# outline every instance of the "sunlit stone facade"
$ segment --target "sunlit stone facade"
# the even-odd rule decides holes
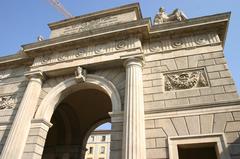
[[[229,23],[230,13],[225,13],[189,19],[182,11],[176,10],[169,14],[165,13],[164,9],[160,8],[153,21],[149,18],[143,18],[139,4],[130,4],[49,24],[51,31],[49,39],[39,38],[39,41],[28,44],[22,45],[22,50],[16,54],[0,58],[0,117],[1,159],[75,159],[84,158],[86,151],[87,140],[92,131],[101,123],[108,122],[112,123],[110,154],[110,159],[184,159],[197,158],[235,159],[240,158],[240,144],[239,140],[240,126],[240,101],[232,78],[226,63],[223,52],[227,29]]]

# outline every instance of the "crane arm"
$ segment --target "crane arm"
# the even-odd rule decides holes
[[[57,0],[49,0],[50,3],[61,13],[67,18],[69,18],[73,17],[73,15],[65,9],[63,5]]]

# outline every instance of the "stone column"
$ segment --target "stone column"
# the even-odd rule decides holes
[[[123,153],[122,158],[125,159],[145,159],[146,157],[145,142],[145,136],[144,105],[143,92],[142,69],[142,64],[143,66],[142,60],[135,58],[130,58],[125,61],[126,73],[125,97],[124,112],[124,123],[123,146]]]
[[[26,142],[30,128],[31,124],[31,121],[34,115],[39,97],[40,95],[43,77],[43,75],[41,72],[37,71],[38,72],[33,72],[26,74],[26,78],[27,76],[29,78],[29,82],[22,99],[20,104],[16,115],[14,121],[12,125],[6,141],[1,154],[1,159],[20,159],[22,156]]]

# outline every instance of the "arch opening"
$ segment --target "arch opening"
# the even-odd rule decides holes
[[[100,91],[96,89],[84,89],[74,92],[67,96],[59,103],[52,116],[51,121],[53,125],[49,130],[46,141],[43,154],[43,159],[52,159],[61,158],[76,159],[83,158],[86,150],[86,139],[89,135],[90,130],[92,130],[93,126],[104,121],[110,121],[110,117],[108,113],[112,111],[112,105],[111,100],[107,94]]]

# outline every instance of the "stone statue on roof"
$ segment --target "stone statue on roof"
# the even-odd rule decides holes
[[[160,7],[159,11],[156,15],[154,19],[154,25],[162,24],[163,23],[167,23],[175,21],[182,21],[187,19],[186,15],[181,11],[179,9],[175,9],[171,14],[166,14],[165,9],[162,7]]]

